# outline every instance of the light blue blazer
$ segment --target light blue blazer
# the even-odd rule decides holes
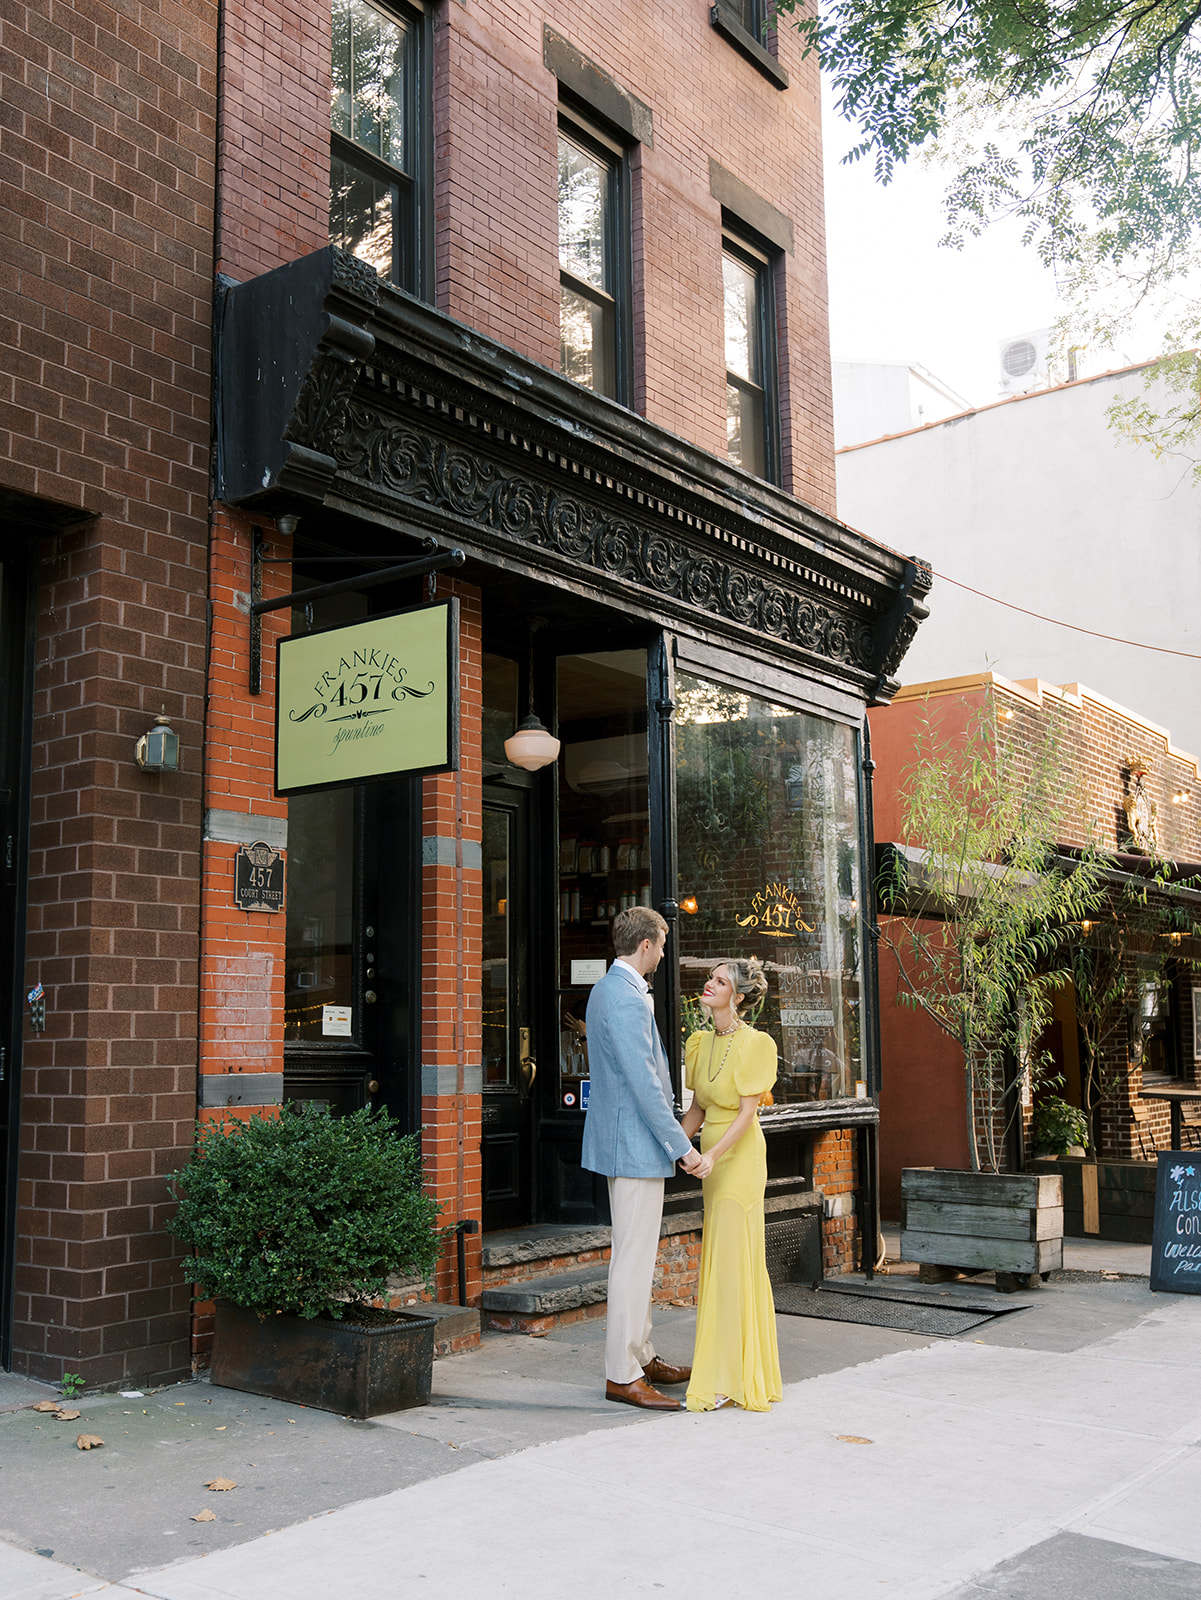
[[[687,1152],[691,1144],[673,1113],[670,1075],[666,1054],[654,1023],[653,1004],[644,980],[627,964],[617,959],[589,995],[586,1016],[590,1087],[581,1158],[584,1169],[608,1176],[665,1177],[672,1173],[675,1162]]]

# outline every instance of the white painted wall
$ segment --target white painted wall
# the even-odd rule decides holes
[[[970,409],[970,403],[919,364],[893,361],[859,361],[835,360],[832,364],[835,446],[839,447],[877,439]]]
[[[1141,368],[1014,399],[897,438],[841,451],[837,458],[839,516],[883,544],[929,561],[936,572],[1027,609],[1106,634],[1201,655],[1201,491],[1184,460],[1157,460],[1148,449],[1125,443],[1108,426],[1104,412],[1113,399],[1142,393]],[[1015,680],[1037,677],[1055,684],[1080,682],[1168,729],[1177,748],[1201,753],[1201,662],[1130,647],[1025,616],[936,579],[929,600],[930,611],[900,669],[903,681],[910,684],[989,669]]]

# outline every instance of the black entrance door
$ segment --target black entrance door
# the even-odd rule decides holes
[[[484,791],[483,828],[482,1047],[483,1083],[482,1140],[483,1227],[487,1231],[524,1225],[533,1218],[533,1125],[539,1089],[538,1040],[531,987],[529,861],[529,795],[525,791],[488,787]]]
[[[416,930],[420,867],[419,780],[405,779],[291,797],[289,804],[286,911],[287,941],[285,989],[285,1100],[322,1102],[339,1114],[367,1105],[384,1107],[410,1132],[420,1123],[420,1086],[415,1047],[419,1014],[419,975]]]
[[[21,546],[0,553],[0,1368],[9,1366],[14,1255],[20,1061],[24,1011],[24,915],[28,818],[28,755],[29,695],[32,671],[30,565]]]

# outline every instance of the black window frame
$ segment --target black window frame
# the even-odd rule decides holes
[[[399,168],[330,126],[332,213],[332,168],[335,158],[351,166],[366,176],[393,189],[395,197],[391,272],[383,275],[387,281],[420,299],[432,302],[433,280],[433,238],[430,216],[432,189],[432,79],[431,18],[421,0],[360,0],[386,18],[409,24],[413,28],[415,45],[408,60],[404,133],[405,149],[412,152],[410,172]]]
[[[779,90],[787,89],[790,81],[789,76],[765,41],[768,37],[767,24],[771,9],[766,0],[718,0],[710,7],[710,24],[753,66]]]
[[[565,97],[560,100],[556,144],[556,170],[557,174],[559,140],[564,137],[607,167],[609,174],[608,197],[604,222],[606,255],[611,285],[600,292],[594,286],[572,274],[559,263],[559,284],[589,301],[612,308],[614,392],[589,389],[629,408],[633,396],[632,236],[631,180],[628,144]]]
[[[757,394],[764,444],[763,472],[739,463],[747,471],[766,482],[778,485],[782,482],[782,444],[779,393],[779,347],[776,310],[776,278],[780,253],[765,242],[732,225],[723,217],[720,252],[755,272],[758,291],[758,320],[756,330],[756,344],[763,381],[758,387],[725,368],[727,392],[732,385],[745,394]],[[723,351],[724,355],[725,311],[723,292]]]

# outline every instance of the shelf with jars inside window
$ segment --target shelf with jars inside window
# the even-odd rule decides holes
[[[620,836],[610,837],[608,828],[600,837],[563,836],[560,843],[559,918],[561,928],[575,927],[604,929],[622,911],[634,905],[651,906],[649,837],[644,833],[623,832]]]

